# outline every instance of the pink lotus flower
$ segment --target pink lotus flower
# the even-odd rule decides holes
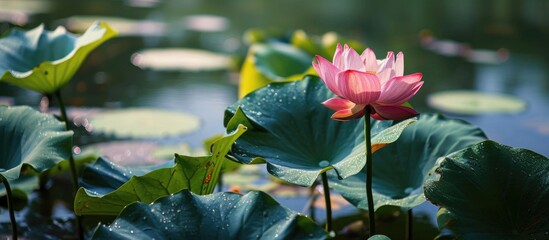
[[[373,51],[368,48],[360,55],[353,49],[345,45],[344,48],[338,44],[332,63],[320,56],[316,56],[317,63],[313,62],[313,66],[328,88],[338,96],[327,100],[321,104],[337,112],[332,115],[332,119],[343,121],[364,116],[366,108],[370,108],[372,117],[379,120],[402,120],[419,114],[413,109],[402,105],[415,95],[423,84],[421,72],[403,76],[404,64],[403,53],[399,52],[395,57],[393,52],[389,52],[384,60],[377,60]]]

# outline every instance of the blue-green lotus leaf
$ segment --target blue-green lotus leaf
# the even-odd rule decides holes
[[[267,162],[267,169],[272,175],[294,184],[310,187],[321,173],[334,168],[339,177],[346,178],[359,172],[365,164],[364,118],[345,122],[336,121],[330,118],[334,111],[325,107],[320,103],[334,96],[320,79],[314,76],[306,76],[302,81],[273,83],[251,93],[228,108],[225,115],[226,124],[237,122],[248,126],[248,131],[235,142],[230,154],[245,163],[262,163]],[[393,126],[377,121],[372,128],[372,143],[374,151],[396,140],[404,128],[416,120],[407,120]]]
[[[514,148],[491,141],[485,141],[454,153],[439,160],[429,179],[425,182],[425,195],[429,201],[445,209],[438,214],[439,228],[446,227],[454,231],[458,239],[547,239],[549,230],[549,159],[541,155],[526,149]]]
[[[326,233],[310,219],[282,206],[266,193],[255,191],[250,192],[245,195],[226,192],[203,196],[196,195],[184,189],[179,193],[159,199],[152,204],[134,203],[125,208],[114,222],[108,226],[100,225],[94,234],[92,239],[176,239],[309,239],[326,239]]]
[[[376,152],[373,156],[373,189],[374,205],[376,209],[388,205],[411,208],[424,202],[423,185],[428,174],[435,165],[437,159],[446,155],[482,141],[486,140],[485,134],[477,127],[460,120],[446,118],[438,114],[420,114],[417,122],[406,128],[395,142]],[[331,186],[350,202],[359,208],[367,210],[367,200],[365,191],[366,181],[366,171],[364,168],[360,173],[340,181],[334,174],[330,174]],[[383,121],[390,124],[390,121]]]
[[[6,36],[0,39],[0,82],[5,82],[43,93],[53,93],[70,81],[70,80],[88,54],[90,52],[102,43],[116,35],[115,31],[109,27],[106,23],[97,22],[90,26],[86,32],[81,36],[77,36],[67,32],[62,26],[53,31],[44,30],[44,26],[42,25],[28,31],[14,29]]]
[[[0,106],[0,175],[9,181],[19,179],[21,172],[27,172],[31,170],[35,172],[42,172],[54,166],[61,161],[68,158],[71,151],[72,138],[73,132],[65,130],[65,125],[52,116],[40,113],[29,107],[24,106],[18,107],[12,107]]]

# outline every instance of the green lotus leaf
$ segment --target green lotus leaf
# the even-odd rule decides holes
[[[287,44],[281,43],[265,43],[261,44],[255,44],[251,46],[242,67],[239,88],[239,99],[247,94],[274,81],[284,81],[301,79],[304,74],[314,72],[311,66],[312,56],[302,50]]]
[[[323,239],[327,237],[325,232],[311,220],[289,209],[282,206],[267,194],[262,192],[253,191],[243,195],[226,192],[205,196],[198,196],[184,189],[179,193],[159,199],[152,204],[134,203],[125,208],[114,222],[110,226],[100,225],[91,239],[228,239]]]
[[[226,125],[230,126],[239,123],[246,125],[249,130],[240,138],[236,142],[230,154],[243,163],[262,163],[266,162],[269,173],[290,183],[310,187],[321,173],[334,168],[340,178],[345,178],[355,174],[365,165],[364,120],[360,119],[344,122],[335,121],[329,117],[334,113],[320,103],[334,96],[319,78],[314,76],[307,76],[301,81],[277,83],[273,83],[248,95],[228,108],[225,114]],[[375,150],[397,139],[403,129],[416,120],[406,120],[390,128],[385,128],[391,125],[377,121],[372,128],[372,145]]]
[[[84,181],[82,185],[87,188],[80,188],[76,194],[74,208],[77,215],[118,215],[124,207],[134,202],[150,203],[161,197],[178,192],[184,189],[188,189],[193,192],[201,195],[210,194],[214,191],[225,156],[236,139],[246,131],[246,126],[240,125],[232,132],[215,142],[210,156],[193,157],[176,154],[175,163],[172,167],[159,168],[142,176],[135,176],[136,172],[114,166],[108,162],[104,164],[86,169],[83,174]]]
[[[484,92],[459,90],[461,91],[449,91],[431,94],[428,99],[428,104],[432,107],[449,113],[466,114],[499,113],[516,113],[525,110],[526,106],[525,101],[516,97],[507,95]]]
[[[86,32],[81,36],[77,36],[67,32],[62,26],[53,31],[44,30],[43,24],[29,31],[14,29],[6,36],[0,39],[0,82],[5,82],[43,93],[53,93],[64,85],[68,83],[88,54],[94,49],[105,41],[116,35],[116,32],[105,23],[98,22],[90,26]]]
[[[72,137],[73,131],[65,131],[65,125],[52,116],[40,113],[27,106],[13,107],[0,106],[0,146],[2,146],[2,151],[0,151],[0,175],[9,181],[12,181],[20,177],[21,172],[27,172],[30,170],[36,172],[42,172],[54,166],[61,161],[68,158],[71,151]]]
[[[460,120],[446,118],[438,114],[420,114],[417,122],[406,128],[395,142],[376,152],[373,156],[373,189],[374,205],[376,209],[388,205],[406,208],[412,208],[424,202],[423,185],[438,158],[480,142],[486,140],[486,136],[479,128]],[[366,171],[364,168],[361,172],[348,178],[341,180],[334,174],[329,175],[332,187],[351,203],[360,209],[368,209],[365,189],[366,183]],[[392,124],[391,121],[383,121],[387,124]]]
[[[113,135],[119,138],[155,138],[185,134],[198,129],[200,125],[200,120],[196,117],[192,115],[180,112],[175,112],[157,109],[147,108],[129,108],[117,110],[107,111],[96,114],[89,118],[89,122],[93,125],[93,132],[102,133],[108,135]]]
[[[439,160],[438,165],[425,184],[425,196],[433,203],[445,209],[439,216],[439,227],[447,227],[454,231],[458,239],[547,239],[549,228],[549,186],[549,159],[541,155],[526,149],[514,148],[491,141],[485,141],[449,155]]]

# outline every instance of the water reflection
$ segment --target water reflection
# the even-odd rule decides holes
[[[475,88],[483,91],[507,93],[521,98],[527,101],[529,107],[526,111],[519,114],[484,115],[465,118],[475,124],[479,125],[487,134],[491,138],[504,144],[510,145],[514,147],[518,147],[530,149],[546,156],[549,156],[549,150],[547,146],[549,123],[549,109],[546,107],[549,102],[549,97],[547,93],[549,81],[549,74],[544,66],[545,64],[542,59],[531,56],[518,54],[512,56],[508,62],[498,65],[477,65],[476,69]]]

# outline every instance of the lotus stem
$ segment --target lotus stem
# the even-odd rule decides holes
[[[319,195],[318,191],[316,191],[316,188],[319,183],[318,181],[315,181],[311,187],[309,187],[309,199],[305,205],[301,212],[309,212],[309,218],[316,222],[315,217],[315,206],[314,204]]]
[[[219,175],[217,187],[218,192],[222,192],[223,190],[223,173],[221,172],[220,171]]]
[[[330,191],[326,172],[322,172],[321,175],[323,187],[325,201],[326,207],[326,230],[329,234],[332,230],[332,211],[331,206]]]
[[[0,176],[0,178],[3,183],[6,190],[7,196],[7,207],[8,205],[9,214],[12,226],[12,238],[13,240],[17,240],[18,238],[17,229],[17,225],[14,212],[13,205],[13,200],[12,191],[9,183],[7,179],[2,176]]]
[[[406,230],[406,234],[407,238],[405,239],[409,240],[412,240],[413,238],[413,215],[412,208],[410,208],[407,212]]]
[[[70,125],[69,120],[67,116],[66,109],[59,90],[55,93],[55,95],[57,100],[60,107],[60,110],[62,118],[65,123],[66,129],[67,131],[70,130]],[[73,186],[75,194],[77,191],[79,186],[78,181],[78,177],[77,173],[74,159],[72,153],[72,148],[71,151],[69,155],[69,163],[72,175]]]
[[[366,106],[364,120],[364,131],[366,147],[366,190],[368,206],[370,236],[374,236],[376,234],[375,225],[375,212],[373,200],[372,187],[372,172],[373,166],[372,168],[373,162],[371,144],[371,124],[370,120],[371,108],[370,106]]]
[[[71,149],[69,153],[69,163],[71,171],[72,178],[73,184],[73,196],[75,196],[77,192],[79,187],[78,180],[78,175],[76,169],[75,161],[72,152],[72,146]],[[60,110],[62,118],[65,123],[66,129],[67,131],[70,130],[70,124],[67,115],[65,106],[61,96],[60,90],[59,90],[55,92],[55,96],[58,103],[60,107]],[[82,224],[81,217],[76,215],[75,219],[77,227],[77,231],[79,238],[83,240],[84,238],[83,228]]]

